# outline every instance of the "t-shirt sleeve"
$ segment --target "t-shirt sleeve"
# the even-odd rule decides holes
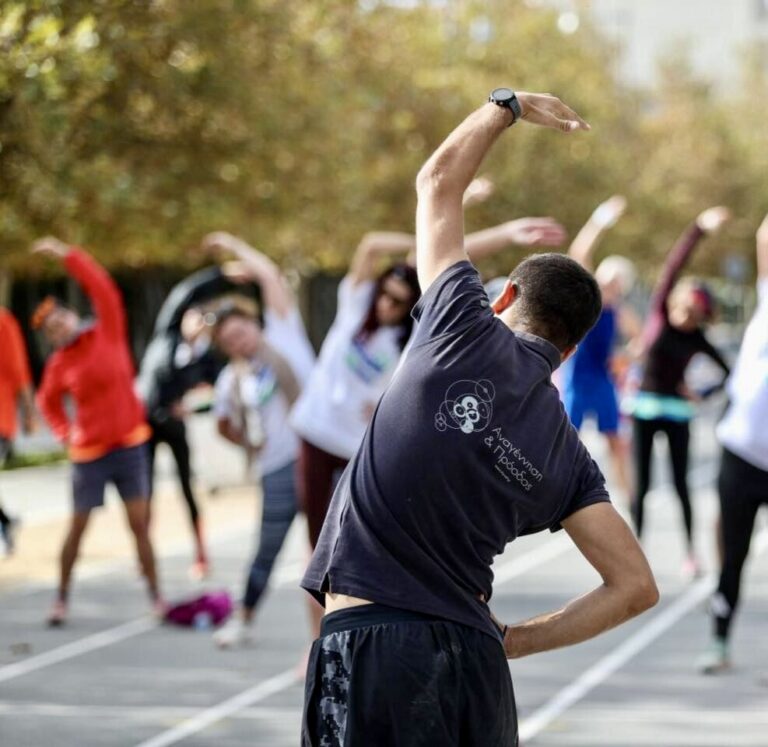
[[[492,318],[493,314],[478,272],[469,261],[461,261],[451,266],[435,279],[414,307],[412,315],[418,324],[413,336],[413,346],[429,341],[444,335],[462,333],[482,318]]]
[[[552,532],[562,529],[562,521],[578,511],[591,505],[603,502],[610,502],[610,498],[605,485],[605,479],[601,471],[586,449],[582,446],[575,466],[581,465],[573,482],[570,495],[561,508],[550,528]]]
[[[337,309],[335,322],[358,324],[362,325],[371,303],[375,284],[370,281],[354,283],[349,276],[345,276],[339,285],[337,299]]]
[[[232,383],[233,373],[230,366],[226,366],[221,372],[217,378],[214,387],[214,392],[213,411],[216,418],[221,419],[232,419],[234,408],[232,401]]]
[[[285,316],[281,316],[270,310],[265,310],[265,339],[288,361],[295,376],[302,387],[306,384],[315,362],[315,356],[302,319],[298,309],[292,308]]]

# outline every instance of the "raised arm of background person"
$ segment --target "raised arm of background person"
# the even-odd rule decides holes
[[[184,313],[191,307],[227,292],[232,289],[233,285],[225,276],[220,267],[215,266],[200,270],[185,278],[173,287],[159,310],[154,327],[154,335],[161,335],[180,329]]]
[[[54,356],[46,366],[37,392],[36,401],[39,409],[54,435],[60,441],[66,444],[69,438],[71,424],[63,403],[65,390],[62,384],[63,377],[57,369],[57,360]]]
[[[47,237],[36,241],[32,248],[33,253],[44,254],[62,261],[67,271],[80,285],[89,299],[95,315],[105,333],[113,338],[126,339],[126,322],[122,296],[117,286],[106,270],[87,253],[81,249],[68,245],[54,237]]]
[[[649,565],[637,541],[629,528],[610,503],[605,502],[586,507],[564,520],[562,524],[579,550],[600,575],[603,581],[602,585],[587,594],[572,601],[559,610],[508,627],[504,636],[504,647],[508,658],[516,658],[582,642],[616,626],[652,607],[658,600],[658,591]]]
[[[240,238],[225,232],[213,232],[202,239],[202,249],[223,256],[232,255],[239,261],[230,277],[231,280],[248,280],[258,283],[263,294],[265,306],[280,317],[286,317],[296,306],[295,298],[278,266],[275,262]],[[237,278],[238,269],[244,273],[243,277]],[[234,268],[230,265],[224,268],[225,273]]]
[[[416,179],[417,199],[416,229],[417,269],[422,292],[448,267],[467,258],[464,243],[463,212],[462,199],[488,150],[513,121],[512,111],[488,102],[471,114],[448,136],[422,167]],[[521,118],[525,121],[569,132],[580,128],[588,130],[588,125],[558,99],[552,96],[519,92],[517,96],[522,110]]]
[[[699,214],[695,221],[683,234],[667,256],[653,293],[651,303],[651,312],[657,312],[666,313],[666,307],[669,296],[681,274],[693,251],[702,237],[715,232],[729,219],[730,213],[727,208],[719,206],[710,208]]]
[[[568,255],[590,272],[594,271],[593,255],[598,244],[605,231],[614,226],[626,209],[626,199],[620,195],[615,195],[602,203],[595,209],[590,217],[580,230],[569,247]]]
[[[566,238],[565,229],[556,221],[548,216],[541,218],[522,218],[513,220],[469,234],[465,237],[464,248],[467,255],[473,262],[495,254],[512,245],[528,247],[554,247],[562,245]]]
[[[758,229],[756,236],[757,274],[759,279],[768,278],[768,215],[766,215]]]
[[[376,275],[378,262],[381,257],[398,254],[406,255],[415,249],[415,237],[411,234],[399,232],[374,231],[365,234],[356,249],[346,277],[355,285],[373,280]]]

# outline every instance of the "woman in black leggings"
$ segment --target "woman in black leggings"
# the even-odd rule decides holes
[[[677,282],[682,270],[700,239],[707,234],[716,231],[728,217],[728,210],[717,207],[704,211],[684,234],[668,256],[655,290],[643,335],[644,353],[644,375],[632,407],[633,423],[633,447],[636,483],[632,505],[632,514],[637,535],[641,537],[644,521],[644,501],[650,485],[653,442],[656,432],[664,433],[668,440],[675,488],[681,504],[685,529],[687,556],[684,571],[687,575],[697,575],[699,570],[693,547],[693,518],[687,482],[689,443],[689,423],[694,414],[693,401],[713,391],[695,394],[689,391],[685,383],[686,370],[695,353],[704,353],[717,363],[727,376],[728,367],[722,357],[706,338],[703,330],[713,313],[713,299],[705,286],[689,281]]]
[[[768,215],[757,232],[758,305],[744,336],[733,374],[728,383],[729,407],[717,430],[718,440],[724,446],[718,483],[720,499],[723,553],[722,566],[718,589],[712,601],[713,640],[699,663],[700,671],[711,675],[729,667],[728,640],[734,614],[738,606],[742,570],[748,555],[756,515],[761,505],[768,504],[768,364]]]

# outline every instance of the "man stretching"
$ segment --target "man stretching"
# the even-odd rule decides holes
[[[575,348],[600,314],[600,291],[591,275],[564,255],[540,254],[519,264],[491,306],[464,249],[462,196],[494,141],[517,119],[569,132],[590,127],[554,96],[495,90],[491,101],[469,116],[442,144],[420,171],[417,181],[417,268],[423,295],[413,311],[419,322],[410,354],[379,403],[360,449],[337,486],[317,548],[301,585],[326,606],[320,638],[313,645],[307,670],[303,745],[444,745],[511,747],[517,744],[517,722],[511,677],[505,660],[584,641],[652,607],[659,597],[647,561],[628,527],[610,504],[602,475],[569,422],[551,382],[551,373]],[[493,582],[492,561],[517,536],[562,527],[603,579],[602,585],[559,610],[513,625],[499,625],[488,607]]]

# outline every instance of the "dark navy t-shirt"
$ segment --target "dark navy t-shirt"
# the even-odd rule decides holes
[[[410,351],[381,400],[359,450],[339,481],[316,549],[301,585],[321,601],[328,590],[469,625],[499,637],[485,600],[491,599],[494,558],[517,536],[558,527],[564,518],[587,505],[609,500],[602,475],[570,423],[550,378],[561,357],[556,347],[539,337],[512,332],[491,310],[476,269],[467,261],[451,266],[434,281],[413,311],[418,324]]]

